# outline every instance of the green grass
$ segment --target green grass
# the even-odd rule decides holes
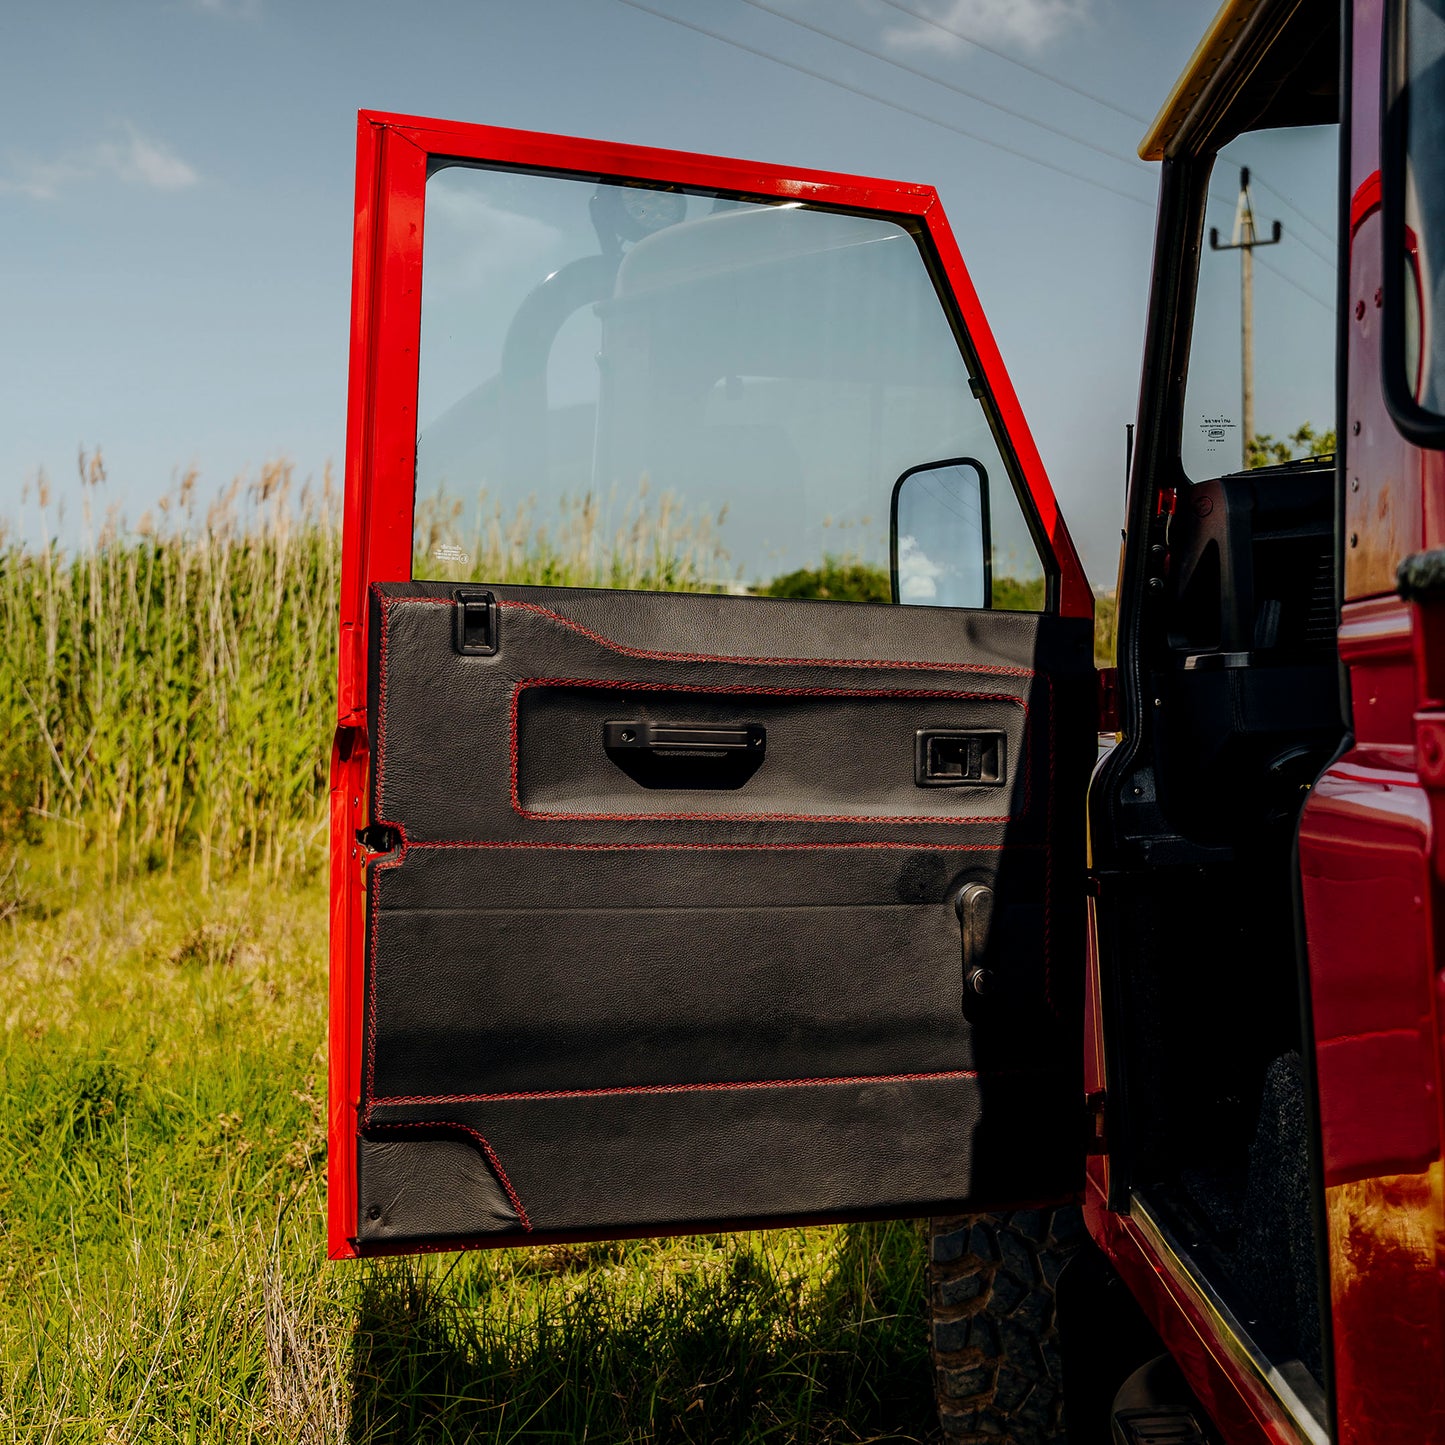
[[[271,462],[247,486],[236,481],[202,512],[192,471],[150,512],[132,523],[105,502],[106,468],[98,452],[80,457],[81,537],[71,549],[58,541],[65,506],[41,476],[14,532],[0,520],[0,837],[57,837],[101,879],[130,879],[195,858],[201,890],[240,871],[253,885],[314,870],[326,853],[327,768],[334,717],[336,619],[340,563],[339,500],[327,473],[319,487],[296,487],[289,463]],[[479,505],[470,534],[461,535],[461,504],[440,494],[418,504],[417,575],[463,580],[684,591],[713,590],[730,565],[717,537],[725,517],[689,517],[669,494],[651,496],[645,487],[625,503],[567,498],[545,518],[526,500],[505,517],[498,504]],[[817,566],[751,585],[765,595],[887,600],[887,574],[855,557],[829,555]],[[1044,605],[1044,580],[998,575],[992,605],[1025,611]],[[467,562],[433,564],[430,553],[445,543]]]
[[[33,848],[0,875],[0,1441],[836,1441],[926,1439],[932,1426],[922,1241],[918,1226],[904,1223],[332,1264],[324,1257],[324,893],[319,882],[215,881],[204,898],[194,863],[100,887],[91,860]]]
[[[925,1439],[932,1430],[922,1233],[916,1225],[858,1226],[334,1265],[324,1263],[325,772],[333,714],[338,502],[329,484],[295,493],[289,467],[277,462],[200,514],[193,474],[134,527],[104,507],[104,465],[82,457],[83,543],[63,550],[55,501],[40,478],[27,542],[0,536],[0,1441],[839,1441]],[[457,573],[497,581],[683,589],[711,588],[727,569],[714,520],[682,517],[670,499],[641,496],[615,514],[583,497],[542,526],[528,508],[482,515]],[[771,595],[883,596],[887,576],[845,556],[766,585]],[[423,513],[422,553],[452,540],[459,512],[443,497]],[[1001,579],[994,605],[1041,606],[1043,584]]]

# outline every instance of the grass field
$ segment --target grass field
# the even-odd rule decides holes
[[[348,1264],[324,1262],[324,896],[319,882],[215,882],[203,898],[196,863],[105,886],[95,858],[35,847],[0,863],[0,1096],[0,1441],[832,1441],[925,1439],[931,1427],[922,1235],[914,1224],[860,1226]]]
[[[926,1439],[932,1430],[922,1230],[907,1223],[328,1265],[324,1256],[325,769],[333,717],[338,502],[329,484],[297,490],[284,463],[200,509],[194,475],[132,526],[106,507],[104,464],[81,458],[81,544],[56,542],[59,504],[39,480],[26,540],[0,526],[0,1445],[10,1441],[842,1441]],[[587,498],[547,530],[526,512],[488,516],[471,554],[489,581],[703,588],[719,554],[711,531],[644,499],[609,520]],[[764,585],[774,595],[886,597],[887,575],[846,555]],[[1015,583],[1003,605],[1038,606],[1042,585]]]

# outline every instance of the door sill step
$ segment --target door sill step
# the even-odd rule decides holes
[[[1203,1429],[1192,1410],[1162,1410],[1146,1408],[1116,1412],[1113,1417],[1113,1428],[1116,1445],[1212,1445],[1211,1438]]]

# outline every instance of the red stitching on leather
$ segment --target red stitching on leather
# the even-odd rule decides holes
[[[1054,690],[1049,674],[979,664],[860,660],[748,658],[629,649],[537,604],[503,601],[499,605],[540,613],[623,655],[661,660],[734,662],[741,664],[884,668],[977,672],[1030,678],[1037,675],[1047,688],[1049,723],[1049,779],[1044,844],[948,844],[943,851],[1043,851],[1045,856],[1045,901],[1043,929],[1046,1004],[1057,1018],[1060,1014],[1052,992],[1053,835],[1055,756]],[[401,840],[394,858],[376,865],[371,935],[372,953],[368,992],[367,1059],[363,1123],[378,1102],[373,1088],[377,1045],[376,982],[380,912],[381,872],[401,866],[409,848],[479,848],[532,847],[574,851],[649,850],[677,849],[707,851],[872,848],[928,848],[924,843],[850,841],[829,843],[763,844],[561,844],[541,842],[458,842],[409,843],[401,824],[380,823],[396,829]],[[615,821],[635,817],[678,820],[839,822],[912,824],[1010,822],[1012,817],[955,819],[842,817],[809,815],[662,814],[642,815],[527,813],[521,808],[518,793],[518,704],[523,687],[542,684],[701,692],[718,690],[700,685],[663,685],[575,679],[529,679],[517,683],[510,706],[511,799],[513,808],[525,818]],[[451,599],[426,597],[389,597],[373,582],[381,613],[374,800],[381,807],[384,781],[388,634],[390,607],[398,602],[453,606]],[[933,697],[1006,701],[1022,708],[1029,727],[1029,703],[1006,695],[920,690],[808,689],[729,687],[728,692],[815,696]],[[489,1144],[477,1134],[527,1229],[532,1228]],[[876,1080],[942,1077],[951,1075],[883,1076]],[[1031,778],[1026,768],[1024,813],[1028,809]],[[783,1084],[743,1084],[730,1087],[778,1087]],[[712,1086],[656,1086],[665,1090]]]
[[[378,666],[378,695],[375,776],[373,790],[374,803],[378,809],[382,806],[384,777],[387,710],[386,705],[386,694],[388,674],[387,658],[390,599],[382,593],[378,585],[373,584],[373,589],[379,601],[380,613],[380,636]]]
[[[517,1102],[641,1095],[666,1095],[705,1092],[784,1089],[823,1086],[840,1086],[940,1081],[945,1080],[1009,1077],[1005,1072],[982,1074],[975,1069],[863,1076],[812,1077],[795,1079],[704,1082],[679,1084],[617,1086],[586,1089],[523,1091],[487,1094],[398,1096],[376,1099],[376,1106],[405,1106],[435,1104]]]
[[[502,840],[493,841],[442,840],[405,843],[404,851],[478,849],[534,849],[560,851],[788,851],[855,849],[895,849],[927,852],[998,851],[1045,851],[1046,844],[1018,844],[940,843],[889,841],[798,842],[794,843],[564,843],[540,841]]]
[[[1031,797],[1030,769],[1024,768],[1024,802],[1019,814],[952,816],[908,815],[834,815],[799,813],[727,812],[586,813],[528,809],[521,803],[519,791],[519,708],[522,691],[537,686],[587,688],[622,691],[836,698],[889,698],[992,701],[1011,704],[1022,709],[1027,734],[1030,710],[1025,700],[1007,695],[948,690],[904,689],[792,688],[733,684],[722,688],[699,684],[678,684],[569,678],[526,678],[515,683],[509,713],[510,804],[518,815],[533,821],[584,821],[791,822],[831,824],[950,826],[1014,822],[1028,813]]]
[[[532,1232],[532,1225],[517,1193],[491,1144],[477,1130],[456,1121],[422,1121],[414,1122],[382,1123],[370,1126],[377,1130],[416,1128],[433,1130],[454,1129],[462,1131],[476,1140],[513,1207],[524,1231]]]
[[[516,600],[498,599],[498,606],[531,612],[551,619],[608,649],[622,655],[642,659],[667,661],[731,663],[753,666],[801,666],[956,671],[1028,678],[1036,676],[1033,670],[985,664],[877,659],[832,659],[759,657],[663,651],[631,647],[617,642],[561,614],[540,605]]]
[[[379,601],[381,617],[381,631],[378,664],[378,707],[374,798],[378,807],[382,805],[383,793],[386,718],[387,654],[390,608],[397,603],[418,603],[451,607],[456,604],[449,598],[415,597],[390,597],[381,590],[381,584],[371,583],[371,589]]]
[[[371,954],[367,993],[367,1056],[363,1116],[368,1118],[374,1098],[374,1076],[377,1047],[377,1014],[376,981],[379,946],[379,926],[381,914],[381,875],[386,871],[400,867],[405,857],[407,846],[404,831],[398,827],[401,843],[392,859],[372,865],[373,875],[371,932]],[[393,827],[398,825],[382,824],[380,826]]]

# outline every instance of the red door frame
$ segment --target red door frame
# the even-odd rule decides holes
[[[926,230],[1032,500],[1058,576],[1058,610],[1067,617],[1092,617],[1092,593],[983,311],[935,192],[931,187],[734,161],[669,151],[364,111],[359,115],[338,685],[338,725],[331,773],[331,885],[328,1245],[331,1258],[354,1257],[356,1111],[360,1093],[360,1032],[362,1024],[364,878],[355,830],[364,825],[369,757],[365,733],[367,589],[371,582],[410,579],[425,187],[429,161],[436,157],[803,201],[847,210],[916,218]]]

